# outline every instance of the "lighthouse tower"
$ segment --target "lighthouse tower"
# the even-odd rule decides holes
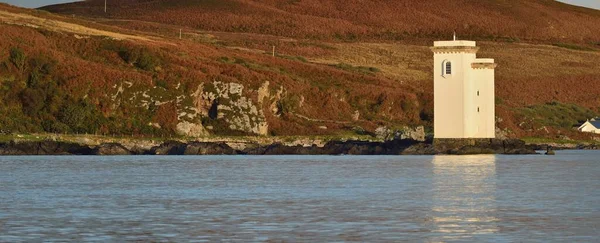
[[[496,65],[493,59],[480,59],[475,56],[479,48],[474,41],[457,40],[455,36],[453,41],[436,41],[431,49],[434,54],[434,138],[495,138],[495,106],[494,73]]]

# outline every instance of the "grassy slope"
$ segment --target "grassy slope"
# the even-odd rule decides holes
[[[371,129],[379,125],[430,124],[431,104],[431,54],[427,46],[431,37],[393,43],[325,42],[314,40],[284,38],[273,35],[262,35],[243,33],[235,34],[224,32],[202,32],[186,29],[183,41],[172,40],[179,27],[177,21],[166,24],[135,21],[101,20],[104,24],[142,31],[140,35],[162,36],[159,43],[141,42],[136,45],[148,46],[165,61],[161,76],[169,83],[180,82],[179,76],[187,76],[196,82],[208,82],[215,78],[243,83],[249,87],[258,87],[263,80],[270,80],[274,87],[281,85],[297,96],[290,96],[292,101],[304,98],[303,106],[294,108],[296,113],[316,119],[350,122],[345,124],[313,122],[294,116],[275,117],[266,113],[271,129],[277,135],[340,133],[348,127],[358,125]],[[574,133],[567,126],[539,130],[545,123],[537,121],[523,124],[524,115],[544,117],[548,115],[545,108],[536,113],[530,113],[548,102],[574,103],[597,112],[600,107],[598,91],[600,71],[596,67],[600,60],[600,54],[596,51],[571,50],[566,46],[554,46],[538,44],[512,43],[512,38],[497,42],[481,42],[480,56],[495,58],[500,65],[497,71],[498,115],[501,119],[499,127],[512,129],[514,136],[538,136],[554,138],[559,134],[566,134],[571,138],[590,139],[585,135]],[[151,85],[153,73],[140,71],[125,64],[113,53],[93,50],[99,46],[97,39],[83,41],[31,31],[23,27],[15,27],[10,39],[6,39],[0,50],[7,50],[18,38],[27,39],[46,38],[46,46],[36,46],[35,51],[50,51],[68,62],[63,65],[92,66],[104,70],[99,78],[96,72],[79,70],[75,73],[57,72],[58,76],[71,75],[69,92],[74,92],[79,85],[88,87],[76,94],[83,97],[90,92],[89,84],[81,81],[92,79],[91,87],[124,78]],[[597,11],[574,8],[578,15],[596,20]],[[261,53],[269,48],[276,44],[280,58],[272,58]],[[127,120],[127,114],[136,111],[109,111],[104,114]],[[83,24],[123,32],[132,31],[73,19]],[[361,121],[352,122],[351,117],[355,110],[361,111]],[[533,42],[552,40],[556,37],[538,35]],[[586,31],[580,37],[567,41],[586,43]],[[219,5],[213,11],[237,12]],[[378,68],[373,72],[365,71],[360,66]],[[285,9],[291,6],[272,6],[267,9]],[[556,10],[554,4],[537,2],[537,7],[549,4]],[[320,124],[331,128],[326,131],[319,129]],[[484,37],[485,33],[475,32],[474,36]],[[34,41],[23,46],[28,51]],[[261,2],[259,7],[274,3]],[[183,71],[183,75],[168,75]],[[203,5],[211,1],[198,1]],[[206,70],[200,73],[191,70]],[[317,31],[328,28],[319,27]],[[222,57],[228,57],[225,63]]]
[[[413,101],[409,111],[398,106],[388,108],[386,114],[377,113],[382,106],[392,104],[395,100],[414,100],[419,92],[409,85],[397,85],[397,81],[371,73],[360,73],[338,69],[334,67],[313,64],[286,57],[271,57],[267,55],[234,50],[223,46],[201,43],[195,39],[177,40],[137,35],[134,41],[105,38],[113,33],[104,33],[100,36],[71,29],[63,29],[59,32],[49,31],[45,28],[33,28],[21,25],[35,23],[26,10],[18,10],[26,13],[19,18],[19,25],[8,24],[2,24],[2,35],[0,39],[0,73],[3,95],[2,106],[4,127],[14,131],[40,132],[42,128],[46,130],[45,121],[68,123],[62,113],[73,103],[91,104],[101,111],[102,116],[95,115],[99,133],[135,134],[140,133],[164,134],[171,131],[155,131],[146,125],[151,122],[157,122],[166,127],[172,126],[173,114],[160,112],[160,108],[148,110],[126,104],[115,104],[114,97],[123,83],[131,83],[133,88],[138,90],[151,89],[160,84],[168,96],[177,96],[181,92],[192,93],[200,83],[209,83],[214,80],[241,83],[245,85],[249,97],[256,99],[256,91],[265,81],[269,81],[273,93],[283,85],[289,95],[283,98],[282,102],[291,113],[276,118],[268,106],[262,107],[266,112],[271,132],[278,135],[339,133],[345,129],[347,123],[325,122],[316,122],[291,114],[294,112],[313,119],[331,121],[351,121],[355,110],[359,110],[366,118],[352,124],[372,129],[380,124],[420,124],[419,114],[421,105]],[[127,63],[120,55],[121,49],[130,50],[142,50],[158,63],[150,69]],[[23,50],[28,60],[22,72],[10,59],[9,52],[14,46]],[[38,64],[41,59],[48,60],[52,67],[50,71],[42,73],[40,84],[31,84],[30,78],[43,67]],[[38,94],[42,92],[42,99],[30,99],[29,93]],[[52,23],[58,29],[66,22]],[[318,129],[323,125],[328,125],[329,130]],[[134,90],[123,95],[136,95]],[[182,91],[174,87],[186,87]],[[4,18],[5,23],[13,20]]]
[[[376,0],[358,1],[336,0],[327,1],[313,0],[295,0],[289,1],[267,0],[158,0],[154,1],[138,0],[119,0],[109,1],[109,11],[106,15],[103,10],[104,0],[89,0],[82,2],[50,6],[42,9],[59,13],[118,19],[131,19],[171,24],[205,30],[217,31],[269,34],[279,36],[327,40],[398,40],[415,37],[441,38],[447,36],[455,30],[463,37],[473,39],[514,39],[537,41],[573,42],[591,44],[600,42],[600,11],[572,6],[552,0],[456,0],[452,1],[440,0],[417,1],[409,0]]]

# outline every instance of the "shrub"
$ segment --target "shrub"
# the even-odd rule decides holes
[[[159,64],[158,59],[146,50],[143,50],[140,55],[136,63],[135,62],[135,66],[143,70],[148,71],[153,71],[158,64]]]
[[[29,64],[32,70],[35,71],[39,72],[42,74],[47,75],[51,74],[54,70],[56,66],[56,60],[44,55],[36,55],[29,60]]]
[[[152,71],[160,64],[160,60],[151,53],[149,49],[143,48],[134,48],[130,49],[130,48],[123,47],[118,53],[121,58],[127,63],[133,65],[138,68],[147,71]]]
[[[33,117],[37,116],[44,107],[45,105],[46,95],[44,91],[39,89],[33,89],[29,88],[21,91],[20,97],[22,105],[23,113]]]
[[[155,86],[157,87],[161,87],[165,89],[168,89],[168,83],[164,80],[160,79],[156,79],[155,82]]]
[[[495,98],[495,103],[496,105],[500,105],[504,104],[504,100],[501,98],[497,96]]]
[[[140,52],[136,50],[133,50],[123,47],[119,51],[118,53],[119,55],[123,60],[124,61],[129,64],[133,64],[139,59],[140,53]]]
[[[55,133],[68,133],[71,131],[68,125],[65,124],[61,122],[54,120],[45,120],[42,122],[42,126],[43,128],[46,132]]]
[[[22,49],[14,47],[10,49],[10,60],[17,69],[22,73],[24,70],[25,64],[27,59],[25,54]]]
[[[66,104],[60,111],[58,115],[59,121],[69,126],[72,131],[78,133],[95,133],[100,126],[100,115],[93,105],[89,104],[84,101],[79,101],[77,102],[71,102]]]

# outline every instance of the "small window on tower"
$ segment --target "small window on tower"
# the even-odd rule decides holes
[[[477,111],[478,112],[480,112],[480,108],[478,106]]]
[[[446,62],[445,67],[445,74],[447,75],[451,75],[452,73],[452,66],[451,62]]]
[[[477,96],[480,96],[480,92],[478,90],[477,92]]]

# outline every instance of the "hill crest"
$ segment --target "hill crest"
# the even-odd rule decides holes
[[[334,0],[329,1],[307,0],[278,1],[274,0],[169,0],[114,0],[109,3],[109,12],[104,14],[104,0],[87,0],[89,1],[48,6],[41,8],[48,11],[65,14],[77,14],[86,16],[121,19],[130,19],[171,24],[212,31],[257,33],[298,38],[353,41],[362,40],[398,40],[414,37],[437,39],[447,36],[455,30],[464,38],[480,40],[513,39],[527,41],[564,41],[591,44],[600,42],[600,11],[566,4],[551,0],[494,0],[490,1],[462,0],[449,1],[439,0],[420,1],[402,0],[372,0],[356,1]]]

